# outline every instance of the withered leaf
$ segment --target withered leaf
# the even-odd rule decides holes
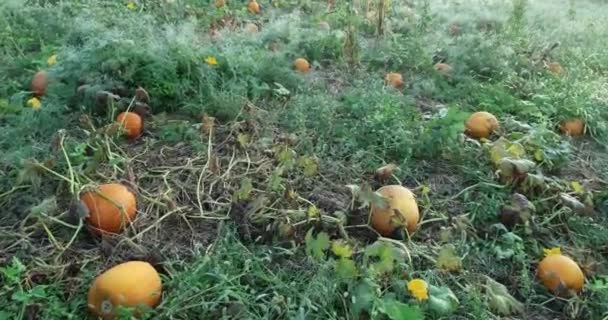
[[[396,165],[391,163],[377,169],[375,173],[375,178],[379,180],[383,180],[388,178],[393,175],[394,171],[399,167]]]
[[[135,91],[135,99],[146,104],[149,104],[150,102],[150,98],[148,93],[144,88],[140,87],[138,87]]]

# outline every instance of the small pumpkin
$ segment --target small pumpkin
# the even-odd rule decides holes
[[[384,79],[387,84],[390,85],[395,88],[400,88],[402,87],[404,83],[402,75],[399,73],[389,73],[387,74],[386,74]]]
[[[31,88],[30,88],[34,96],[39,98],[43,96],[45,94],[48,84],[48,77],[46,72],[44,71],[39,71],[33,76],[31,84]]]
[[[260,10],[260,5],[256,2],[258,1],[253,0],[248,3],[247,7],[250,13],[255,14],[259,14],[261,9]]]
[[[569,290],[579,292],[583,287],[585,278],[583,272],[576,262],[569,257],[561,254],[562,253],[554,253],[546,256],[538,265],[537,275],[545,287],[557,295]]]
[[[466,134],[476,139],[487,138],[493,133],[498,130],[500,126],[498,121],[496,117],[492,114],[488,112],[483,111],[474,113],[465,121]]]
[[[452,71],[452,67],[449,64],[440,62],[434,65],[434,69],[440,74],[444,76],[448,76]]]
[[[564,73],[564,69],[563,68],[558,62],[551,62],[546,65],[547,70],[551,73],[555,75],[561,75]]]
[[[581,119],[569,119],[571,120],[567,120],[560,123],[560,129],[562,132],[564,134],[575,137],[581,136],[584,134],[585,128],[585,122]]]
[[[134,112],[122,112],[117,116],[116,121],[122,126],[125,131],[126,136],[131,139],[135,139],[141,135],[143,127],[143,122],[141,116]]]
[[[371,223],[373,228],[383,236],[387,237],[392,236],[397,229],[401,227],[405,227],[409,233],[413,233],[417,228],[419,217],[419,211],[414,194],[408,189],[400,185],[389,185],[378,189],[377,193],[388,199],[387,203],[387,207],[382,207],[372,204],[371,211]]]
[[[294,65],[295,69],[300,72],[303,73],[308,73],[310,70],[310,64],[306,59],[302,58],[299,58],[295,60]]]
[[[130,261],[114,266],[97,277],[94,281],[88,292],[87,301],[88,309],[97,316],[105,320],[111,320],[116,318],[116,308],[120,306],[123,307],[135,308],[135,315],[141,314],[141,306],[145,306],[153,308],[160,302],[162,290],[162,282],[160,276],[153,266],[146,262],[140,261]]]
[[[118,233],[133,220],[136,214],[136,197],[124,185],[116,183],[101,184],[95,191],[90,191],[82,194],[80,200],[85,204],[89,211],[87,221],[90,229],[93,233],[100,234],[104,232],[111,233]]]

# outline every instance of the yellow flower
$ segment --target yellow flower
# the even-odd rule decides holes
[[[27,101],[27,105],[33,109],[37,110],[40,109],[41,105],[41,101],[38,98],[34,97]]]
[[[137,7],[136,3],[132,1],[129,1],[127,4],[127,9],[131,10],[135,10]]]
[[[206,58],[205,61],[208,65],[213,66],[218,64],[217,59],[214,57],[210,56]]]
[[[428,298],[428,288],[427,284],[424,280],[420,279],[413,279],[407,283],[407,287],[411,295],[415,297],[416,299],[420,301],[427,300]]]
[[[55,55],[51,55],[53,56],[48,57],[47,62],[49,66],[52,66],[57,63],[57,56]]]
[[[553,247],[555,248],[547,249],[543,249],[543,251],[546,257],[547,256],[557,254],[561,254],[561,249],[558,247]]]

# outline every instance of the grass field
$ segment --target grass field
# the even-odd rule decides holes
[[[143,319],[573,319],[608,320],[608,12],[608,3],[600,0],[336,0],[259,0],[260,13],[249,12],[246,1],[174,0],[4,0],[0,2],[0,236],[0,319],[95,319],[87,309],[87,293],[97,275],[118,264],[132,260],[149,261],[163,279],[160,304],[137,315]],[[118,234],[93,234],[80,195],[112,181],[126,185],[137,197],[137,216]],[[398,230],[382,237],[370,224],[371,206],[385,207],[387,199],[372,191],[387,185],[402,185],[414,192],[421,216],[414,233],[405,232],[406,222],[393,220]],[[557,249],[577,263],[586,278],[582,290],[571,289],[563,278],[557,292],[546,289],[537,273],[539,262]],[[473,139],[464,122],[476,111],[491,112],[501,125],[489,138]],[[114,124],[117,114],[128,109],[144,116],[144,134],[128,140]],[[40,70],[48,75],[48,89],[36,99],[29,84]],[[564,123],[576,119],[585,124],[581,136],[563,133]],[[312,66],[307,73],[294,69],[295,59],[304,57]],[[384,77],[389,73],[401,73],[404,84],[394,87]],[[134,309],[116,307],[115,318],[132,319]]]

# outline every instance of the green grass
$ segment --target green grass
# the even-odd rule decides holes
[[[94,277],[110,267],[129,260],[147,260],[160,271],[164,285],[161,304],[142,316],[149,319],[495,319],[608,319],[608,212],[606,140],[608,136],[608,43],[607,5],[600,1],[424,1],[386,1],[381,36],[378,31],[378,1],[334,1],[309,0],[260,1],[263,13],[254,16],[245,10],[245,1],[230,1],[220,10],[210,1],[140,1],[132,11],[121,1],[65,0],[61,1],[10,1],[0,2],[0,90],[0,303],[0,319],[82,319],[88,317],[86,293]],[[91,185],[118,180],[136,190],[139,216],[123,234],[101,238],[89,234],[75,207],[80,192]],[[415,192],[423,219],[417,232],[408,237],[382,238],[367,225],[371,190],[387,184],[402,184]],[[546,248],[559,247],[580,264],[586,276],[585,290],[575,296],[555,297],[536,279],[536,266]],[[152,97],[143,137],[130,142],[105,130],[116,114],[126,108],[140,85]],[[500,120],[501,130],[486,143],[464,137],[464,120],[474,111],[490,111]],[[40,69],[49,73],[49,86],[38,111],[28,106],[30,77]],[[491,163],[493,154],[532,160],[523,179],[508,180],[505,166]],[[514,193],[524,195],[536,210],[516,209],[528,223],[501,224],[500,213],[514,206]],[[575,139],[559,133],[559,122],[576,117],[586,121],[586,135]],[[431,300],[417,301],[406,284],[419,277],[431,286]],[[385,85],[383,78],[387,72],[402,72],[405,84],[399,90]],[[296,73],[291,65],[298,56],[308,59],[314,68],[307,74]],[[375,170],[390,163],[398,165],[392,176],[383,181],[373,178]],[[121,102],[104,104],[94,98],[101,89],[122,96]],[[204,115],[216,118],[212,136],[202,132]],[[453,66],[447,77],[433,68],[440,60]],[[566,72],[553,75],[546,65],[557,61]],[[445,271],[444,261],[458,262],[457,270]],[[249,33],[246,24],[255,23],[261,31]],[[46,59],[55,54],[58,62],[50,66]],[[330,30],[319,28],[320,21],[329,22]],[[217,58],[217,66],[206,63],[207,57]],[[120,310],[127,320],[131,311]]]

